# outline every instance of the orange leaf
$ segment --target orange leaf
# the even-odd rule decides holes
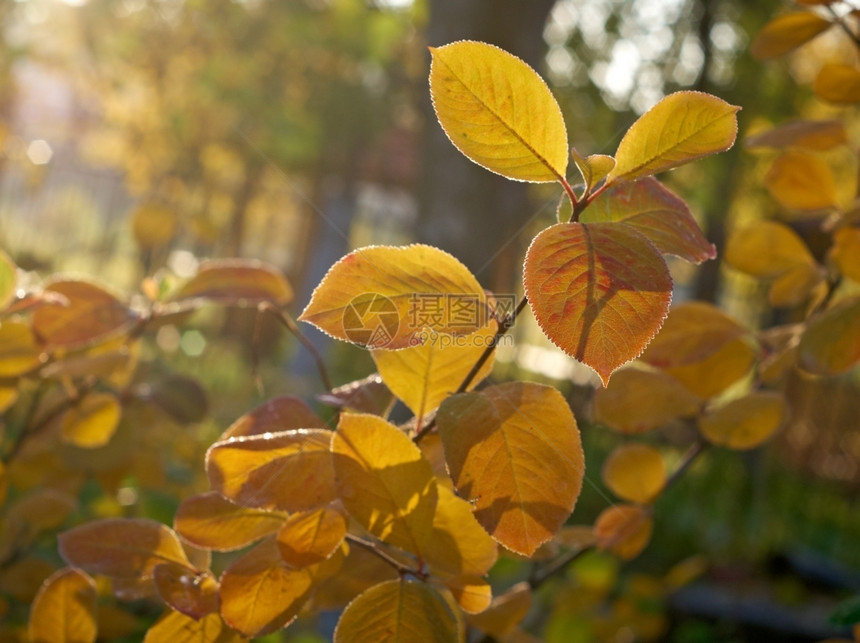
[[[799,351],[799,363],[802,368],[812,373],[822,375],[836,375],[850,371],[860,360],[860,298],[856,297],[841,301],[810,321],[800,340]]]
[[[173,531],[164,525],[147,519],[108,519],[88,522],[58,535],[59,553],[68,564],[95,573],[115,577],[137,577],[150,575],[156,564],[173,563],[186,568],[191,568],[180,542]]]
[[[698,419],[702,434],[712,443],[732,449],[742,450],[756,447],[765,441],[779,428],[786,416],[786,405],[781,394],[770,392],[755,392],[734,400],[714,410],[710,410]]]
[[[283,559],[290,567],[296,569],[319,563],[331,556],[341,545],[347,533],[347,522],[342,512],[330,506],[310,511],[294,513],[284,522],[277,535],[277,543]]]
[[[766,24],[756,37],[750,48],[751,54],[757,59],[762,61],[778,57],[789,52],[810,40],[829,28],[833,23],[812,12],[805,11],[785,14],[777,17]]]
[[[478,614],[488,608],[492,600],[492,589],[488,582],[479,576],[461,577],[445,579],[444,585],[450,592],[454,599],[463,611],[468,614]]]
[[[647,545],[650,539],[653,528],[653,520],[648,509],[635,505],[615,505],[606,509],[599,515],[594,527],[597,543],[599,548],[610,552],[624,560],[629,560],[636,557]]]
[[[219,607],[218,582],[209,571],[197,574],[185,568],[170,564],[159,564],[153,569],[154,581],[158,594],[164,602],[177,611],[198,620],[209,614],[218,611]]]
[[[264,404],[243,415],[237,420],[220,436],[219,441],[227,440],[228,438],[278,432],[287,430],[317,428],[322,429],[326,428],[325,422],[300,398],[290,395],[286,395],[270,399]]]
[[[293,512],[312,509],[326,505],[335,499],[334,476],[329,448],[331,432],[319,429],[299,429],[229,439],[212,445],[206,455],[206,467],[211,487],[227,498],[242,506]]]
[[[608,387],[596,390],[594,398],[594,420],[624,434],[639,434],[662,426],[678,418],[693,415],[698,411],[700,403],[699,397],[688,391],[677,379],[659,371],[647,371],[634,368],[626,368],[616,373]]]
[[[203,617],[198,620],[176,611],[168,610],[147,632],[144,643],[241,643],[247,640],[226,625],[219,614],[215,613]]]
[[[251,304],[267,301],[277,305],[283,305],[290,302],[293,297],[292,289],[284,277],[276,268],[258,261],[239,259],[225,259],[202,262],[198,273],[182,286],[170,299],[176,301],[194,299],[204,299],[209,301],[240,305]]]
[[[649,503],[660,493],[666,480],[666,471],[663,459],[659,451],[648,445],[631,443],[619,446],[611,453],[603,465],[602,476],[607,487],[618,496],[625,500],[640,503]]]
[[[129,328],[136,321],[136,315],[113,295],[101,287],[88,282],[71,280],[65,281],[60,280],[52,283],[45,288],[45,293],[59,298],[59,302],[46,303],[35,309],[32,318],[32,328],[38,338],[50,347],[78,347],[93,343]]]
[[[827,150],[848,142],[847,134],[844,123],[839,120],[812,121],[808,120],[795,120],[745,138],[744,142],[747,148],[766,147],[770,148],[799,147],[820,151]]]
[[[26,323],[14,321],[3,321],[0,325],[0,377],[17,377],[33,370],[40,366],[41,362],[42,349],[37,345],[35,337],[30,328]]]
[[[45,581],[32,604],[28,629],[29,639],[32,643],[90,643],[95,641],[97,632],[96,612],[97,608],[97,596],[95,584],[92,578],[77,569],[66,568],[58,571]]]
[[[757,352],[746,339],[739,338],[724,345],[700,361],[673,367],[666,367],[664,371],[679,381],[690,391],[701,398],[710,398],[720,393],[746,375],[755,364],[757,357]]]
[[[219,551],[227,551],[241,548],[280,529],[284,522],[287,514],[266,511],[234,504],[216,492],[208,492],[188,499],[179,506],[174,519],[174,528],[188,541],[198,546]]]
[[[860,72],[855,67],[839,64],[827,64],[822,67],[813,84],[813,91],[821,98],[827,101],[839,104],[850,104],[860,101]]]
[[[469,615],[467,619],[469,623],[486,633],[498,639],[504,640],[505,635],[514,630],[530,611],[533,603],[533,591],[526,581],[516,584],[504,593],[494,598],[489,607],[479,614]]]
[[[829,253],[830,258],[842,274],[853,281],[860,283],[860,228],[846,227],[836,231],[833,236],[833,245]]]
[[[97,448],[103,446],[109,442],[119,424],[122,411],[119,401],[116,396],[110,393],[90,392],[83,397],[77,404],[65,412],[62,419],[61,436],[63,441],[84,448]]]
[[[783,153],[776,159],[765,177],[765,185],[772,196],[785,208],[794,210],[811,211],[837,207],[837,192],[835,176],[828,165],[817,156],[805,152],[790,150]]]
[[[606,191],[587,207],[580,218],[581,223],[608,222],[622,222],[635,228],[653,243],[662,253],[673,254],[693,263],[699,263],[716,257],[716,248],[706,240],[685,202],[652,177],[647,177],[640,180],[615,186]]]
[[[594,369],[606,386],[613,371],[639,355],[661,326],[668,311],[673,285],[666,263],[655,247],[638,232],[628,226],[612,223],[568,223],[555,225],[541,232],[533,241],[527,253],[524,268],[525,290],[538,324],[549,338],[564,351]]]
[[[463,640],[458,621],[450,606],[434,589],[425,583],[403,579],[381,583],[367,590],[350,603],[341,616],[334,634],[334,643],[368,643],[372,641],[420,641],[430,643],[449,643]]]
[[[439,409],[437,419],[450,471],[456,487],[461,496],[472,501],[476,519],[497,540],[509,549],[530,556],[543,543],[549,540],[571,513],[580,492],[585,469],[583,452],[576,422],[563,397],[553,388],[536,384],[512,382],[473,393],[462,394],[448,398]]]
[[[376,246],[361,248],[349,254],[334,264],[315,290],[308,305],[299,318],[314,325],[335,338],[373,348],[398,349],[414,345],[416,334],[426,329],[446,334],[469,335],[487,323],[489,311],[483,289],[467,268],[450,254],[430,246],[414,244],[406,247]]]
[[[338,494],[346,509],[356,521],[378,538],[416,554],[420,555],[424,538],[431,531],[438,497],[437,484],[431,468],[416,445],[396,427],[376,416],[361,414],[342,414],[337,431],[333,434],[331,443]]]

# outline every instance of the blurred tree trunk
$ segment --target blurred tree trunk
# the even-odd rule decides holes
[[[484,286],[499,292],[509,292],[515,287],[522,250],[518,241],[518,232],[535,212],[535,205],[529,202],[526,184],[511,181],[479,167],[463,157],[450,142],[436,121],[428,93],[424,92],[423,108],[427,121],[424,142],[419,229],[419,239],[451,252],[473,271]],[[546,19],[556,0],[431,0],[427,38],[429,46],[440,46],[462,39],[478,40],[494,44],[516,55],[538,70],[545,50],[543,31]]]

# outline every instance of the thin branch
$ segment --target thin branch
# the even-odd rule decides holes
[[[679,465],[667,479],[660,493],[662,495],[681,478],[693,463],[705,450],[709,444],[700,437],[688,450],[684,455]]]
[[[384,551],[374,542],[368,541],[351,534],[346,534],[346,540],[367,550],[380,558],[395,569],[401,575],[411,575],[421,579],[426,578],[426,574],[420,570],[413,569],[401,563]]]
[[[499,322],[499,326],[492,340],[472,367],[454,393],[454,395],[465,392],[489,357],[494,351],[500,338],[505,335],[510,328],[515,324],[517,318],[528,304],[528,297],[523,297],[514,312],[505,316],[505,318]],[[436,417],[416,434],[413,440],[417,445],[436,425]]]
[[[284,311],[278,308],[269,302],[262,302],[258,305],[258,309],[262,312],[269,312],[275,316],[295,337],[310,353],[313,359],[321,379],[327,391],[334,388],[326,370],[324,362],[321,356],[316,348],[306,336],[302,333],[293,319]]]
[[[826,8],[833,18],[835,22],[851,40],[858,49],[860,49],[860,37],[849,28],[844,19],[844,17],[839,15],[830,4]]]

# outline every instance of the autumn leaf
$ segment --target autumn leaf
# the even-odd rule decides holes
[[[325,393],[317,395],[317,399],[326,404],[336,408],[357,413],[367,413],[387,417],[396,400],[393,394],[377,372],[368,377],[345,384]],[[404,348],[400,353],[411,350]]]
[[[655,245],[660,252],[675,255],[694,263],[699,263],[716,257],[716,248],[707,241],[685,202],[652,177],[647,177],[640,180],[616,185],[603,193],[585,209],[579,219],[581,223],[610,222],[621,222],[636,229]]]
[[[215,613],[196,619],[174,610],[169,610],[148,630],[143,643],[162,643],[166,641],[173,643],[244,643],[247,639],[228,627],[223,621],[220,614]]]
[[[853,281],[860,283],[860,228],[852,227],[845,227],[836,231],[833,236],[833,245],[829,253],[829,257],[843,275]]]
[[[135,240],[142,249],[151,249],[166,245],[175,235],[178,222],[177,214],[172,210],[154,203],[147,203],[136,209],[131,217],[132,231]]]
[[[428,584],[405,579],[382,583],[367,590],[350,603],[341,616],[334,634],[334,643],[370,643],[380,641],[408,642],[413,641],[448,643],[464,640],[457,618],[445,600]]]
[[[289,303],[293,297],[292,288],[281,273],[275,268],[260,261],[241,259],[222,259],[203,262],[195,276],[188,280],[177,292],[172,295],[171,300],[178,301],[198,299],[237,305],[253,304],[266,301],[280,306]]]
[[[430,89],[437,118],[451,141],[464,155],[485,168],[512,179],[525,181],[548,182],[564,179],[568,161],[567,134],[560,108],[546,84],[535,71],[518,58],[492,45],[470,41],[461,41],[438,48],[430,48],[432,59],[430,78]]]
[[[805,152],[789,150],[780,155],[773,163],[764,180],[769,193],[784,207],[792,210],[810,211],[834,208],[838,205],[836,179],[830,168],[821,158]]]
[[[12,321],[3,321],[0,325],[0,377],[16,377],[29,372],[39,367],[41,363],[42,350],[28,325],[24,322]]]
[[[258,435],[296,429],[326,428],[325,422],[300,398],[290,395],[285,395],[270,399],[262,405],[243,415],[238,419],[220,436],[219,441],[224,441],[231,437]]]
[[[450,593],[465,614],[478,614],[488,608],[492,601],[492,588],[486,580],[480,576],[464,577],[449,578],[444,582],[444,586]]]
[[[813,90],[821,99],[838,104],[849,104],[860,102],[860,71],[854,67],[841,64],[827,64],[821,68],[813,84]]]
[[[288,515],[284,513],[267,511],[235,504],[216,492],[208,492],[187,499],[178,507],[174,520],[174,529],[188,541],[197,546],[218,551],[227,551],[241,548],[279,530]]]
[[[583,453],[576,421],[562,396],[553,388],[531,383],[514,382],[487,388],[478,393],[465,393],[448,398],[439,409],[437,421],[451,475],[459,494],[472,502],[476,519],[500,543],[512,550],[528,556],[551,537],[571,513],[580,492],[585,469]]]
[[[464,265],[448,253],[430,246],[415,244],[405,247],[375,246],[358,249],[335,263],[314,291],[310,302],[299,318],[338,339],[373,348],[400,349],[415,345],[416,335],[425,329],[445,334],[470,335],[485,324],[489,313],[485,293],[475,278]]]
[[[607,184],[622,180],[629,181],[668,170],[697,159],[727,150],[733,145],[737,132],[736,112],[740,109],[712,95],[693,91],[680,91],[665,97],[637,120],[628,130],[621,141],[615,155],[616,163],[606,180]]]
[[[782,395],[774,392],[755,392],[731,401],[714,409],[710,409],[699,418],[699,426],[703,435],[713,444],[739,450],[749,449],[758,446],[768,439],[782,424],[786,415],[786,406]]]
[[[721,393],[748,374],[755,364],[758,356],[757,347],[746,338],[738,338],[723,345],[699,361],[663,368],[664,372],[681,382],[689,391],[703,399],[710,398]]]
[[[763,61],[778,57],[789,52],[812,39],[830,27],[832,23],[812,12],[804,11],[785,14],[772,19],[757,35],[750,48],[750,52],[756,59]]]
[[[0,249],[0,311],[6,308],[10,302],[14,299],[16,290],[17,280],[17,267],[10,257]]]
[[[605,179],[615,166],[615,160],[612,156],[597,154],[584,157],[579,154],[575,148],[572,148],[571,153],[573,159],[584,181],[586,193],[590,193],[595,186]]]
[[[347,523],[343,512],[330,505],[314,510],[294,513],[285,520],[277,535],[277,543],[283,559],[291,568],[296,569],[319,563],[331,556],[341,545],[347,533]]]
[[[660,493],[666,480],[665,464],[659,451],[649,445],[637,443],[628,443],[614,449],[603,464],[602,476],[606,485],[614,494],[627,501],[645,504],[650,502]]]
[[[207,615],[218,611],[219,605],[218,582],[210,572],[196,573],[192,572],[186,568],[170,564],[158,564],[153,571],[153,578],[158,594],[165,603],[179,612],[198,620]]]
[[[810,321],[800,340],[798,349],[799,363],[802,368],[812,373],[822,375],[836,375],[848,372],[860,361],[860,298],[852,297],[841,301]]]
[[[97,595],[95,583],[88,575],[77,569],[65,568],[58,571],[45,581],[31,605],[28,632],[31,643],[91,643],[96,640],[97,630]]]
[[[481,613],[468,615],[467,620],[469,624],[494,637],[501,640],[518,626],[530,611],[533,604],[533,591],[527,582],[521,582],[516,584],[504,593],[494,598],[489,607]]]
[[[116,396],[111,393],[89,392],[79,402],[64,413],[62,421],[61,434],[63,441],[83,448],[98,448],[108,443],[116,430],[120,420],[122,409],[119,401]]]
[[[632,227],[611,223],[568,223],[554,225],[541,232],[533,241],[527,253],[524,268],[525,290],[538,324],[550,340],[567,353],[591,367],[599,374],[605,387],[613,371],[638,356],[660,328],[669,309],[673,284],[666,264],[656,247]]]
[[[603,511],[598,517],[595,523],[594,529],[598,547],[615,555],[624,560],[629,560],[639,555],[649,542],[653,528],[653,519],[648,509],[637,505],[614,505]]]
[[[334,476],[329,448],[331,432],[320,429],[299,429],[234,438],[213,444],[206,454],[206,468],[211,487],[230,500],[242,506],[293,512],[312,509],[323,506],[335,499]]]
[[[438,497],[437,484],[430,465],[423,457],[417,446],[398,428],[376,416],[362,414],[343,414],[331,443],[338,496],[351,516],[374,536],[417,555],[421,554],[424,536],[431,531]]]
[[[192,568],[175,533],[164,525],[148,519],[116,519],[93,520],[58,535],[59,553],[68,564],[98,574],[121,578],[146,576],[151,574],[155,566],[162,563],[172,563],[188,569]]]
[[[780,149],[788,147],[796,147],[820,151],[827,150],[848,142],[848,138],[844,123],[838,120],[824,120],[820,121],[800,120],[795,120],[761,132],[748,136],[744,140],[745,147],[756,148],[763,147]]]

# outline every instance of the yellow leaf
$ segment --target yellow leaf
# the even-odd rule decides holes
[[[325,422],[300,398],[289,395],[283,395],[269,400],[264,404],[243,415],[237,420],[220,436],[219,441],[234,437],[263,434],[295,429],[326,428]]]
[[[460,496],[471,501],[478,522],[498,541],[513,551],[529,556],[558,530],[572,511],[580,492],[585,469],[584,458],[576,421],[563,397],[553,388],[532,383],[514,382],[484,389],[478,393],[465,393],[447,399],[440,408],[437,418],[450,472]]]
[[[836,180],[829,166],[817,156],[805,152],[789,150],[783,153],[776,159],[765,177],[765,184],[770,193],[783,207],[794,210],[811,211],[837,207],[837,195]]]
[[[729,104],[714,96],[696,91],[680,91],[665,97],[635,122],[623,137],[615,154],[616,164],[607,177],[607,183],[622,180],[630,181],[642,177],[655,174],[703,157],[729,149],[734,143],[737,132],[736,112],[741,108]]]
[[[815,290],[825,279],[823,271],[816,263],[810,264],[799,264],[776,278],[771,284],[768,295],[770,305],[777,307],[787,307],[798,306],[808,300]]]
[[[504,593],[494,598],[489,607],[481,613],[469,615],[466,619],[470,624],[484,632],[498,639],[502,639],[519,625],[531,609],[533,601],[533,595],[532,590],[526,581],[516,584]]]
[[[860,361],[860,298],[856,297],[841,301],[810,321],[800,340],[799,349],[799,363],[802,368],[812,373],[822,375],[835,375],[848,372]]]
[[[844,123],[839,120],[812,121],[808,120],[795,120],[745,138],[744,143],[747,148],[767,147],[772,148],[798,147],[820,151],[827,150],[848,142],[847,134]]]
[[[209,492],[189,498],[179,506],[174,519],[174,527],[186,540],[195,545],[218,551],[227,551],[241,548],[280,529],[286,517],[284,513],[267,511],[235,504],[216,492]]]
[[[6,308],[15,296],[17,280],[17,267],[10,257],[0,249],[0,311]]]
[[[805,11],[785,14],[777,17],[768,22],[756,37],[750,48],[751,54],[757,59],[762,61],[778,57],[789,52],[810,40],[829,28],[833,23],[812,12]]]
[[[781,223],[770,221],[761,221],[733,231],[728,240],[725,256],[726,262],[735,269],[759,278],[774,279],[801,264],[812,265],[815,261],[802,239],[789,227]]]
[[[296,569],[319,563],[331,556],[341,545],[347,533],[347,523],[345,517],[341,511],[330,505],[316,510],[295,513],[288,517],[277,534],[277,543],[283,559],[290,567]]]
[[[432,60],[430,79],[431,94],[438,119],[452,143],[466,156],[476,163],[494,172],[516,180],[539,182],[549,182],[562,179],[566,173],[568,159],[567,134],[560,108],[543,80],[525,62],[498,48],[481,42],[461,41],[437,48],[431,48]]]
[[[462,641],[458,620],[443,597],[425,583],[403,579],[383,583],[370,588],[349,604],[341,616],[334,634],[334,643],[377,643],[381,641],[405,642],[412,641],[450,643]]]
[[[182,286],[170,299],[175,300],[203,299],[209,301],[237,304],[248,304],[268,301],[277,305],[289,304],[293,297],[293,290],[281,272],[272,266],[256,260],[232,259],[203,261],[197,274]]]
[[[46,580],[36,597],[31,607],[29,624],[29,638],[32,643],[90,643],[95,641],[97,632],[96,614],[97,606],[96,601],[97,595],[94,581],[80,570],[65,568],[57,572]]]
[[[247,640],[225,624],[220,615],[216,613],[205,616],[198,620],[173,610],[168,610],[147,632],[144,643],[241,643]]]
[[[310,323],[336,338],[372,348],[398,349],[414,346],[419,333],[426,330],[455,335],[469,335],[487,324],[490,317],[485,293],[475,278],[463,264],[446,252],[426,245],[413,244],[405,247],[375,246],[358,249],[335,263],[317,287],[299,319]]]
[[[417,417],[423,417],[437,408],[446,397],[454,392],[479,358],[494,339],[497,325],[494,320],[487,325],[467,337],[427,333],[421,345],[397,351],[374,350],[372,355],[381,376],[388,387]],[[486,378],[492,371],[494,352],[484,363],[469,385],[469,391]]]
[[[653,528],[653,519],[648,509],[635,505],[614,505],[603,511],[598,517],[594,527],[598,547],[603,550],[608,551],[624,560],[629,560],[636,557],[647,545],[650,539]]]
[[[488,582],[481,577],[474,576],[470,577],[458,577],[447,579],[444,586],[449,590],[459,606],[467,614],[477,614],[488,608],[492,600],[492,589]]]
[[[682,383],[687,389],[701,398],[710,398],[720,393],[749,373],[756,361],[757,353],[747,340],[740,338],[723,345],[717,350],[700,361],[662,369],[667,373]]]
[[[852,227],[846,227],[836,231],[833,236],[833,245],[829,253],[830,258],[842,274],[853,281],[860,283],[860,228]]]
[[[689,391],[677,380],[659,371],[649,371],[633,368],[626,368],[616,373],[608,387],[596,390],[594,398],[594,420],[624,434],[639,434],[662,426],[678,418],[695,414],[699,410],[700,399]]]
[[[0,592],[22,603],[31,603],[46,581],[56,570],[55,566],[36,556],[28,555],[10,561],[8,552],[3,552],[3,557],[8,561],[0,573]]]
[[[195,619],[200,619],[219,610],[219,586],[217,581],[210,572],[194,573],[186,568],[170,564],[158,564],[154,569],[153,579],[159,596],[168,606],[182,613]]]
[[[0,377],[16,377],[32,371],[40,365],[42,351],[28,325],[24,323],[15,321],[1,321],[0,326]]]
[[[19,391],[17,383],[9,384],[0,383],[0,414],[4,413],[15,404],[19,396]],[[2,505],[2,500],[0,500],[0,505]]]
[[[860,101],[860,72],[855,67],[839,64],[827,64],[822,67],[813,84],[813,91],[821,98],[827,101],[839,104],[850,104]]]
[[[64,415],[62,420],[61,435],[63,441],[83,448],[98,448],[108,443],[116,430],[120,420],[122,410],[119,401],[116,396],[110,393],[91,392],[82,398],[79,403],[68,410]]]
[[[213,444],[207,452],[206,467],[211,487],[230,500],[242,506],[293,512],[312,509],[326,505],[335,499],[334,476],[329,448],[332,432],[319,429],[299,429],[234,438]]]
[[[732,401],[714,410],[706,412],[698,421],[702,434],[712,443],[732,449],[743,450],[753,448],[764,442],[779,428],[786,416],[786,405],[781,394],[769,392],[755,392]]]
[[[611,172],[615,165],[615,160],[612,156],[597,154],[586,157],[581,156],[574,147],[571,151],[572,157],[582,177],[585,184],[586,193],[591,192],[592,188],[601,182]]]
[[[432,469],[415,444],[395,426],[376,416],[361,414],[342,414],[337,430],[332,437],[331,449],[334,456],[334,466],[338,495],[351,516],[375,536],[391,544],[420,556],[425,535],[431,531],[438,497],[438,489]]]
[[[619,446],[611,453],[605,462],[602,471],[603,480],[611,491],[624,500],[645,504],[650,502],[660,493],[666,480],[666,471],[663,459],[659,451],[649,445],[632,443]]]
[[[175,212],[156,204],[145,204],[136,210],[132,216],[132,231],[136,242],[143,249],[150,249],[166,245],[175,235],[178,221]]]

